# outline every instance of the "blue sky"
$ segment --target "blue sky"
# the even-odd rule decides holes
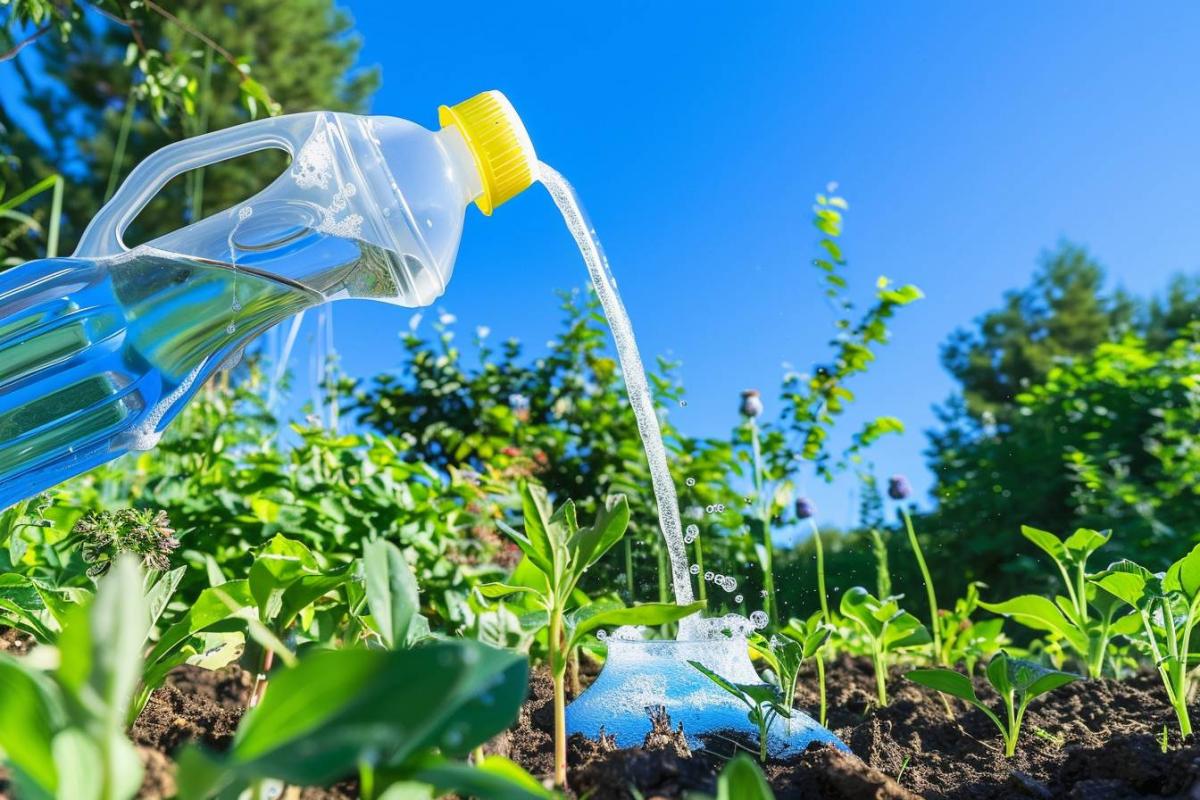
[[[878,275],[921,286],[928,298],[897,316],[893,340],[870,373],[852,385],[860,401],[845,421],[845,436],[876,414],[897,415],[908,424],[908,434],[881,442],[871,454],[880,474],[907,473],[921,494],[931,483],[922,453],[934,406],[954,387],[938,363],[938,348],[951,330],[997,304],[1003,291],[1026,284],[1040,252],[1065,238],[1088,245],[1109,270],[1111,281],[1139,294],[1160,290],[1172,273],[1197,270],[1200,220],[1200,5],[1181,3],[1133,4],[757,3],[736,9],[719,3],[538,3],[394,3],[389,0],[345,0],[364,42],[362,65],[379,65],[384,80],[372,110],[436,126],[436,108],[493,87],[505,92],[522,115],[541,157],[574,182],[606,247],[647,360],[662,353],[682,360],[690,404],[672,412],[679,426],[696,435],[724,435],[736,422],[739,390],[759,387],[772,415],[784,363],[804,371],[825,356],[831,318],[809,264],[816,243],[809,216],[813,194],[835,180],[851,206],[843,244],[863,302]],[[518,336],[536,353],[560,323],[553,290],[584,285],[585,269],[546,193],[535,187],[486,218],[471,209],[454,280],[438,307],[456,315],[464,335],[483,323],[498,337]],[[335,344],[347,373],[364,377],[396,365],[410,314],[391,306],[358,302],[335,306]],[[825,487],[809,477],[803,489],[815,498],[828,525],[852,522],[851,481]],[[0,90],[15,90],[8,70],[0,70]]]
[[[610,3],[592,13],[575,4],[407,4],[348,2],[365,43],[361,62],[380,65],[384,81],[372,110],[435,125],[435,107],[491,87],[503,90],[521,113],[540,155],[574,182],[605,245],[646,357],[663,352],[682,359],[690,404],[672,412],[681,428],[696,434],[722,434],[735,424],[739,390],[760,387],[771,406],[785,362],[804,370],[824,356],[831,318],[808,265],[816,241],[809,222],[812,195],[833,180],[851,204],[844,243],[854,283],[866,294],[879,274],[920,285],[928,298],[897,318],[893,342],[854,388],[861,400],[847,421],[846,433],[870,416],[894,413],[908,424],[908,434],[879,444],[872,456],[881,474],[908,473],[920,492],[932,483],[922,455],[934,405],[954,389],[938,360],[939,345],[951,330],[997,304],[1003,291],[1026,283],[1041,251],[1066,238],[1088,245],[1109,270],[1112,281],[1138,293],[1158,291],[1174,272],[1197,270],[1200,239],[1200,62],[1196,55],[1200,6],[1156,4],[1153,10],[1113,4],[757,4],[735,12],[726,4]],[[485,323],[499,336],[516,335],[536,348],[557,329],[553,289],[583,284],[585,272],[546,194],[535,188],[487,218],[471,211],[455,277],[439,307],[456,314],[464,331]],[[336,316],[336,344],[349,373],[368,374],[394,363],[400,345],[381,341],[376,331],[405,326],[394,308],[365,306]],[[831,525],[849,522],[851,481],[826,488],[810,478],[806,487]]]

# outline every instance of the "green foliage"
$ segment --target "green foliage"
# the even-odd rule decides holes
[[[1095,587],[1134,609],[1133,619],[1141,625],[1140,636],[1137,625],[1124,627],[1120,632],[1131,639],[1135,638],[1149,652],[1162,680],[1168,699],[1176,713],[1181,733],[1187,737],[1192,731],[1187,704],[1193,690],[1193,668],[1200,657],[1200,649],[1193,640],[1196,623],[1200,620],[1200,544],[1182,558],[1172,564],[1165,573],[1156,574],[1129,560],[1117,561],[1099,575],[1089,576],[1089,580]]]
[[[775,689],[769,685],[760,683],[748,684],[738,684],[727,680],[698,661],[690,660],[689,664],[707,677],[718,686],[736,698],[748,707],[748,720],[758,729],[759,761],[765,764],[768,756],[769,735],[770,727],[777,718],[790,719],[792,708],[780,703],[779,697]]]
[[[1003,618],[995,618],[979,621],[971,619],[980,604],[979,590],[987,586],[978,582],[974,582],[968,585],[965,595],[956,600],[952,610],[944,610],[937,621],[941,627],[942,649],[937,663],[954,666],[962,662],[968,675],[973,675],[976,664],[982,659],[986,660],[1010,644],[1003,631]]]
[[[586,608],[569,617],[567,611],[577,603],[576,591],[584,573],[624,536],[629,522],[628,504],[624,496],[608,497],[597,511],[593,525],[581,528],[576,517],[575,504],[569,500],[552,512],[546,488],[527,482],[522,487],[524,533],[502,524],[503,530],[520,548],[527,563],[536,570],[538,579],[531,585],[493,583],[480,585],[479,589],[486,597],[499,598],[517,594],[529,594],[537,608],[546,614],[548,659],[554,686],[555,785],[565,785],[566,750],[564,681],[568,660],[586,635],[607,625],[659,625],[677,621],[703,609],[703,601],[687,605],[656,603],[605,610]]]
[[[245,716],[228,753],[208,755],[194,747],[181,756],[178,780],[181,798],[199,798],[272,778],[303,786],[328,783],[358,769],[368,772],[377,791],[396,781],[419,779],[422,771],[440,768],[442,780],[451,779],[450,790],[461,787],[443,759],[460,757],[514,722],[525,691],[528,670],[523,657],[468,641],[439,642],[410,650],[346,650],[315,652],[275,678],[265,700]],[[525,782],[525,797],[544,797]]]
[[[416,579],[399,548],[389,542],[378,540],[365,544],[363,559],[366,601],[371,611],[373,626],[385,647],[393,649],[411,647],[430,636],[430,627],[427,619],[420,615],[419,593]]]
[[[1011,658],[1001,650],[991,661],[986,670],[987,679],[1000,698],[1005,715],[1003,719],[977,697],[971,678],[952,670],[937,668],[912,670],[905,675],[909,680],[966,701],[980,710],[999,728],[1004,740],[1006,758],[1014,755],[1024,713],[1030,701],[1039,696],[1076,680],[1079,676],[1046,667],[1033,662]]]
[[[90,800],[124,800],[133,796],[141,785],[142,765],[125,733],[125,724],[141,671],[141,654],[150,625],[150,612],[135,559],[124,557],[100,584],[92,602],[73,606],[57,642],[58,668],[45,672],[27,663],[0,654],[0,745],[20,796],[32,800],[52,798]]]
[[[761,770],[753,760],[744,754],[738,754],[726,764],[718,776],[717,785],[717,800],[774,800],[774,795]]]
[[[886,685],[887,669],[890,655],[899,651],[927,645],[931,642],[930,634],[917,618],[899,606],[900,595],[881,599],[874,597],[864,587],[854,586],[843,595],[840,604],[840,612],[853,623],[866,640],[875,671],[878,701],[882,707],[888,704]]]
[[[1122,623],[1115,617],[1120,604],[1117,598],[1091,579],[1092,575],[1087,572],[1087,561],[1090,555],[1110,540],[1112,533],[1080,528],[1064,540],[1048,532],[1022,525],[1022,534],[1050,556],[1061,576],[1068,595],[1057,595],[1053,602],[1041,595],[1022,595],[1000,603],[979,603],[987,610],[1010,617],[1017,622],[1063,640],[1085,667],[1089,677],[1099,677],[1103,672],[1108,655],[1108,644],[1114,633],[1120,630]]]
[[[817,656],[830,637],[832,631],[818,616],[807,622],[792,618],[779,635],[768,638],[756,634],[749,642],[751,649],[770,666],[770,676],[782,695],[784,708],[793,709],[796,687],[800,668],[804,660]]]

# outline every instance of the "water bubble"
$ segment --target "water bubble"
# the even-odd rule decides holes
[[[725,582],[727,591],[732,591],[736,589],[737,583],[736,579],[731,576],[726,576]]]
[[[242,310],[242,305],[236,297],[232,302],[231,309],[236,312]]]
[[[716,506],[711,504],[706,507],[705,512],[711,514],[715,512]]]
[[[724,504],[716,504],[715,508],[718,513],[720,513],[724,512],[726,508]]]
[[[711,570],[705,572],[704,579],[707,581],[713,581],[714,574]]]
[[[765,598],[766,596],[767,598],[767,590],[764,589],[760,591],[760,596]]]
[[[690,568],[690,572],[694,575],[699,574],[700,569],[698,564],[693,564]]]
[[[699,526],[695,524],[689,524],[686,529],[686,533],[690,535],[697,536],[699,535]]]
[[[695,486],[696,482],[694,478],[689,477],[685,480],[685,484],[689,487]]]
[[[679,405],[682,409],[683,408],[687,406],[687,401],[683,399],[679,400]]]
[[[230,335],[235,334],[237,329],[235,324],[231,321],[226,328],[226,333]]]
[[[744,501],[746,505],[750,505],[752,504],[752,500],[750,497],[746,497],[745,496]]]
[[[607,630],[601,629],[596,632],[596,638],[601,641],[607,640],[608,635]]]
[[[738,594],[739,595],[736,595],[734,599],[735,603],[741,604],[742,603],[744,599],[742,595]]]
[[[756,610],[750,614],[750,623],[757,629],[762,629],[768,624],[769,620],[767,614],[761,610]]]
[[[688,544],[692,543],[697,539],[697,534],[689,530],[684,537],[684,542]]]

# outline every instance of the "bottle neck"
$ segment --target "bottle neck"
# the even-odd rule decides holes
[[[464,207],[483,194],[483,185],[478,165],[464,137],[455,125],[448,125],[433,134],[448,157],[463,192]]]

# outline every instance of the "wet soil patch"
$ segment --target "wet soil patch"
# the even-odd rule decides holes
[[[1182,741],[1170,733],[1176,726],[1173,713],[1163,699],[1157,675],[1142,672],[1125,680],[1080,681],[1034,701],[1027,712],[1016,756],[1005,760],[998,731],[982,713],[960,702],[951,703],[951,714],[938,694],[905,681],[899,669],[890,677],[890,705],[879,709],[869,660],[844,657],[828,667],[829,726],[851,747],[854,757],[819,744],[788,760],[770,762],[764,770],[779,800],[810,798],[892,800],[978,800],[1070,798],[1104,800],[1143,798],[1200,798],[1200,743]],[[674,745],[681,738],[665,724],[656,724],[644,747],[624,749],[576,737],[570,742],[568,783],[575,794],[601,800],[636,797],[681,798],[688,792],[714,792],[716,776],[727,758],[739,750],[756,750],[754,743],[718,733],[704,749],[691,752]],[[550,682],[544,671],[532,673],[531,693],[516,725],[488,747],[511,758],[545,779],[552,769]],[[815,674],[803,674],[796,705],[816,717],[817,701]],[[977,692],[988,702],[997,700],[984,683],[977,683]],[[1164,754],[1159,740],[1166,725],[1169,747]]]

